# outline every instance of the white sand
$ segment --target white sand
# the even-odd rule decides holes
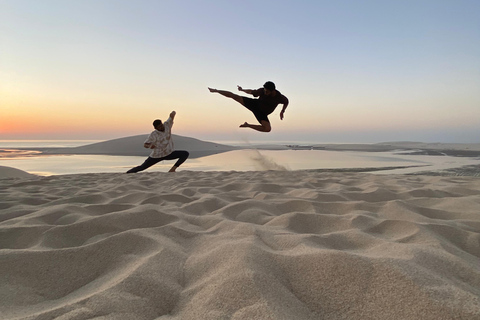
[[[7,179],[0,179],[0,319],[340,319],[480,319],[480,179],[467,177],[387,176],[351,173],[272,172],[195,172],[182,171],[175,173],[93,174]]]

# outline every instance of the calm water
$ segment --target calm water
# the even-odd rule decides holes
[[[81,146],[98,142],[102,142],[98,140],[0,140],[0,148],[28,148],[51,147],[74,147]]]
[[[396,154],[392,152],[359,152],[312,150],[283,150],[279,151],[255,150],[238,150],[195,159],[188,159],[178,170],[205,171],[240,171],[263,170],[289,170],[312,169],[357,168],[372,168],[406,166],[425,166],[421,167],[389,171],[380,171],[377,173],[407,173],[419,171],[444,169],[479,163],[479,159],[441,156],[420,156]],[[45,175],[109,172],[125,172],[130,168],[141,164],[148,157],[116,156],[90,155],[69,155],[55,156],[46,156],[0,159],[0,166],[14,167],[34,174]],[[175,161],[164,161],[148,169],[148,171],[157,171],[166,172],[173,165]]]

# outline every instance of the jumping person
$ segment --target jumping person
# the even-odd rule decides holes
[[[181,150],[174,150],[174,146],[171,134],[171,130],[176,113],[175,111],[172,111],[168,119],[163,123],[160,119],[154,120],[153,125],[155,129],[149,136],[144,143],[145,148],[153,149],[150,155],[142,165],[130,169],[127,173],[135,173],[146,169],[161,161],[178,159],[169,172],[175,172],[178,167],[188,158],[190,152]]]
[[[208,88],[211,93],[218,93],[226,97],[231,98],[243,105],[253,113],[260,125],[250,124],[246,122],[239,126],[243,128],[250,128],[262,132],[271,132],[271,126],[268,117],[276,108],[280,104],[284,104],[280,115],[280,119],[283,120],[285,111],[289,103],[288,98],[280,93],[276,88],[273,82],[267,81],[262,88],[254,90],[250,89],[244,89],[240,86],[237,86],[238,90],[252,95],[259,98],[258,99],[254,99],[247,97],[240,96],[228,91],[219,90],[211,88]]]

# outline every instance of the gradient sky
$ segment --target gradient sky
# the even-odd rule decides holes
[[[0,139],[106,139],[149,133],[155,118],[166,119],[171,110],[177,110],[174,133],[207,140],[262,141],[365,142],[397,141],[450,142],[480,142],[480,0],[326,1],[235,1],[213,0],[194,1],[146,0],[69,0],[0,0]],[[270,117],[273,132],[267,134],[237,127],[244,122],[255,123],[254,115],[232,100],[208,92],[207,86],[237,92],[237,85],[252,89],[261,87],[266,80],[272,80],[291,101],[283,121],[279,120],[280,106]]]

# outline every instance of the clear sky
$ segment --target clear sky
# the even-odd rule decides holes
[[[372,0],[306,1],[144,0],[0,0],[0,139],[106,139],[149,133],[155,118],[166,119],[172,110],[178,111],[173,133],[209,140],[261,141],[266,140],[331,142],[373,142],[406,140],[429,142],[480,142],[480,1],[476,0]],[[237,126],[244,122],[256,123],[254,116],[235,101],[208,92],[207,86],[237,92],[237,85],[252,89],[260,88],[267,80],[275,82],[278,89],[291,100],[283,121],[279,120],[280,106],[270,116],[272,132],[265,134]]]

